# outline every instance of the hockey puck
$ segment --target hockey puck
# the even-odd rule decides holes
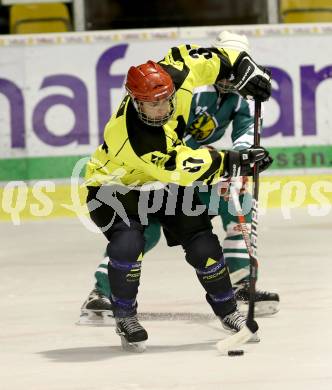
[[[228,351],[228,356],[242,356],[244,354],[244,350],[232,350]]]

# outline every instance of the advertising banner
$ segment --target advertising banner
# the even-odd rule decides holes
[[[137,65],[150,59],[159,61],[171,47],[185,43],[209,46],[222,27],[201,27],[197,28],[182,28],[117,31],[17,36],[0,36],[0,181],[69,177],[74,162],[81,156],[89,155],[101,142],[104,126],[124,95],[124,85],[126,73],[131,65]],[[302,172],[311,167],[320,171],[332,168],[332,98],[332,51],[331,46],[332,26],[328,24],[310,25],[248,26],[236,27],[227,26],[227,30],[248,35],[252,48],[252,55],[256,62],[269,67],[273,75],[273,96],[264,106],[264,128],[261,143],[270,148],[275,158],[274,170],[296,169]],[[224,140],[224,146],[228,145],[230,141]]]

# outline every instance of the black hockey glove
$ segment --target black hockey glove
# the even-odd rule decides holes
[[[237,59],[234,64],[233,70],[235,77],[233,84],[236,90],[246,99],[253,99],[258,100],[262,102],[268,100],[271,95],[271,74],[270,70],[261,66],[258,66],[246,52],[242,52]]]
[[[257,164],[259,172],[261,172],[265,170],[272,164],[273,160],[269,153],[265,148],[261,147],[255,147],[253,146],[248,149],[237,151],[233,150],[225,151],[224,172],[224,176],[252,176],[254,164]]]

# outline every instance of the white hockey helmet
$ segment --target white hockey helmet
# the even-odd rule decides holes
[[[232,33],[228,31],[221,31],[223,32],[219,33],[215,40],[213,41],[212,46],[217,48],[234,49],[232,50],[244,51],[250,54],[250,47],[249,42],[246,36],[234,33]]]

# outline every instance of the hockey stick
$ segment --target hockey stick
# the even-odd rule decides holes
[[[257,276],[258,269],[257,248],[257,238],[258,216],[258,207],[259,185],[259,171],[256,163],[254,167],[253,182],[252,213],[251,232],[251,246],[252,250],[249,252],[250,262],[249,287],[250,296],[249,299],[249,306],[247,320],[247,325],[250,329],[253,328],[258,328],[258,326],[254,319],[255,300],[255,296]],[[260,146],[260,136],[262,124],[261,106],[261,102],[255,101],[255,112],[254,135],[254,146]]]
[[[257,274],[258,265],[257,256],[257,226],[258,222],[257,218],[258,214],[258,202],[259,180],[259,173],[257,165],[256,163],[254,167],[253,178],[252,215],[251,230],[251,241],[238,197],[235,188],[231,185],[230,189],[234,204],[237,213],[240,226],[248,252],[250,261],[249,282],[249,306],[246,324],[240,331],[229,337],[218,342],[217,345],[218,350],[222,353],[227,353],[230,349],[235,348],[248,341],[258,329],[258,325],[254,319],[255,297]],[[254,134],[254,146],[260,146],[260,134],[262,121],[261,112],[261,102],[255,101]]]

